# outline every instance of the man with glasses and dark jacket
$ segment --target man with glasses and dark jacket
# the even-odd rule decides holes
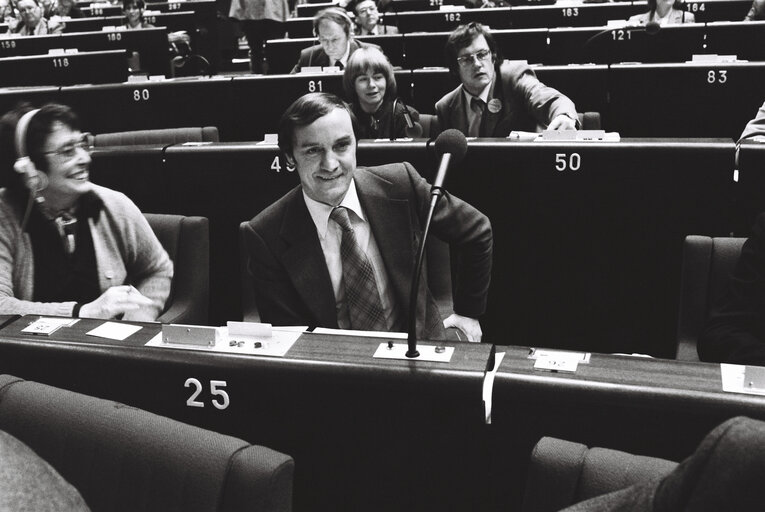
[[[534,72],[525,61],[511,61],[502,59],[499,49],[490,32],[478,22],[460,26],[450,34],[445,50],[446,58],[451,72],[462,84],[435,103],[440,131],[453,128],[471,137],[507,137],[511,131],[572,130],[577,128],[577,113],[574,103],[563,94],[539,81]]]

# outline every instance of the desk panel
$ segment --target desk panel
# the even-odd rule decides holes
[[[295,457],[294,510],[485,510],[489,470],[480,461],[484,455],[485,429],[481,397],[483,375],[492,355],[492,346],[476,344],[456,344],[452,365],[375,359],[371,357],[382,339],[303,334],[284,359],[143,347],[144,342],[160,328],[149,324],[123,342],[92,338],[83,334],[102,322],[84,319],[44,340],[19,333],[32,318],[24,317],[0,331],[0,368],[3,372],[130,404],[183,421],[274,448]],[[228,407],[218,411],[209,392],[210,381],[220,381],[230,400]],[[196,399],[203,407],[187,406],[195,387],[185,382],[194,378],[204,387]]]
[[[693,13],[696,21],[701,22],[728,21],[742,21],[753,4],[747,0],[692,0],[683,2],[684,9],[688,12]]]
[[[511,13],[512,28],[559,27],[601,27],[606,25],[609,20],[627,19],[632,15],[647,11],[647,9],[635,6],[630,2],[620,2],[616,3],[596,4],[575,4],[539,6],[534,5],[513,7]]]
[[[235,116],[239,121],[234,128],[236,131],[230,135],[231,140],[247,140],[252,141],[263,140],[265,133],[276,133],[279,120],[286,109],[299,97],[310,92],[330,92],[343,96],[342,79],[342,71],[332,73],[302,73],[295,75],[248,77],[235,77],[228,89],[228,99],[235,108]]]
[[[751,229],[754,225],[756,216],[765,210],[765,143],[746,140],[740,143],[738,159],[738,171],[737,195],[739,206],[743,212],[742,218],[743,222],[739,229],[735,232],[735,236],[751,236]]]
[[[222,140],[230,139],[237,118],[233,116],[228,94],[231,78],[218,76],[209,78],[176,79],[157,82],[138,82],[88,87],[63,87],[60,94],[60,100],[73,107],[80,117],[84,129],[96,133],[159,128],[218,126]],[[115,115],[105,115],[105,105]]]
[[[703,64],[685,63],[680,64],[632,65],[616,65],[611,67],[609,75],[610,89],[609,127],[626,137],[654,136],[659,137],[723,137],[737,139],[747,122],[763,101],[762,89],[759,85],[765,78],[765,63],[741,63]]]
[[[446,189],[480,209],[492,220],[494,231],[494,263],[488,310],[483,320],[485,338],[493,343],[530,344],[606,352],[646,353],[669,358],[674,352],[682,241],[687,234],[725,235],[733,221],[733,141],[716,140],[660,141],[623,141],[619,143],[517,143],[485,140],[470,143],[466,160],[453,171]]]
[[[401,33],[407,34],[413,32],[450,32],[460,25],[475,21],[494,29],[504,29],[511,28],[511,8],[488,8],[486,9],[473,9],[446,11],[399,12],[396,16],[396,23]]]
[[[755,61],[765,60],[765,21],[757,21],[755,22],[719,22],[709,23],[707,27],[708,50],[703,53],[714,53],[724,55],[736,55],[739,59]]]
[[[604,64],[623,62],[684,62],[691,59],[693,54],[709,53],[705,45],[706,28],[703,23],[664,26],[657,34],[650,35],[641,27],[610,29],[595,27],[550,29],[547,64],[593,63]]]
[[[66,85],[86,83],[94,84],[126,81],[127,75],[126,54],[124,50],[114,50],[112,51],[96,51],[54,56],[44,55],[35,55],[0,58],[0,87],[30,85]]]

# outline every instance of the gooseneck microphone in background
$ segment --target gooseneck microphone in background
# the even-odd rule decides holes
[[[584,61],[586,62],[593,52],[593,50],[601,50],[600,56],[605,57],[606,64],[613,64],[615,59],[612,50],[612,41],[609,41],[609,45],[605,47],[605,53],[602,48],[598,49],[597,44],[604,40],[607,40],[607,36],[616,30],[622,30],[626,33],[631,32],[644,32],[650,36],[654,36],[662,29],[658,22],[651,20],[644,25],[617,27],[609,27],[593,35],[582,45],[581,52]]]
[[[440,133],[435,142],[435,149],[440,158],[440,164],[434,180],[431,186],[431,201],[425,221],[425,226],[419,244],[415,267],[410,292],[408,342],[408,350],[405,357],[414,358],[419,356],[416,344],[416,330],[417,294],[428,233],[436,205],[444,190],[443,186],[450,165],[458,163],[465,158],[467,150],[467,141],[463,133],[455,129],[450,129]]]
[[[391,129],[391,140],[395,140],[396,136],[396,110],[398,105],[401,105],[403,111],[403,115],[405,123],[405,136],[409,138],[418,138],[422,135],[423,131],[422,125],[413,118],[411,113],[404,101],[399,98],[395,98],[393,103]]]

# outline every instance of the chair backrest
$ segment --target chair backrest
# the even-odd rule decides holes
[[[144,215],[174,264],[174,273],[170,296],[158,321],[164,323],[197,324],[207,324],[209,316],[209,223],[206,217],[188,217],[177,215],[148,213]]]
[[[714,238],[703,236],[692,235],[685,238],[683,249],[683,257],[681,275],[681,287],[678,317],[678,329],[677,334],[678,344],[676,357],[680,360],[698,361],[697,342],[705,323],[725,292],[746,238],[718,237]]]
[[[585,130],[601,130],[601,114],[598,112],[585,112],[583,113],[578,113],[577,116],[578,116],[580,129]]]
[[[291,511],[294,463],[291,457],[265,447],[252,445],[242,440],[186,424],[139,409],[3,374],[0,378],[0,428],[28,446],[77,489],[92,510],[137,511],[145,512],[174,510],[195,511]]]
[[[206,127],[189,127],[131,131],[96,134],[93,139],[93,145],[97,147],[108,146],[118,146],[150,144],[178,144],[188,142],[219,142],[219,135],[217,127],[208,126]]]
[[[437,135],[440,131],[438,124],[437,116],[432,114],[427,114],[421,113],[420,115],[419,122],[422,127],[423,131],[421,136],[424,138],[429,138]]]
[[[589,448],[582,444],[544,436],[534,448],[532,452],[521,512],[550,512],[557,511],[584,500],[618,490],[668,474],[677,466],[676,462],[658,458],[634,455],[621,451],[602,448]]]

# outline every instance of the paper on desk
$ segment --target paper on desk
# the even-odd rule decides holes
[[[230,336],[227,327],[219,327],[221,335],[213,347],[206,346],[175,344],[167,344],[162,341],[161,333],[149,340],[145,346],[187,350],[199,350],[223,353],[256,355],[276,357],[283,357],[307,328],[307,326],[297,326],[293,327],[278,327],[272,328],[272,336],[266,337],[237,334]],[[231,345],[232,340],[237,344]]]
[[[407,339],[407,333],[396,332],[374,331],[351,330],[347,329],[337,329],[318,327],[311,332],[321,334],[343,335],[367,337],[378,337],[398,339]]]
[[[485,418],[486,424],[491,424],[492,403],[493,397],[493,385],[496,373],[505,355],[505,352],[497,352],[495,355],[495,363],[494,367],[486,372],[483,385],[483,399],[485,406],[485,412],[486,416]]]
[[[44,335],[50,335],[61,327],[73,325],[79,321],[79,319],[52,317],[40,317],[21,330],[22,333]]]
[[[86,333],[88,335],[122,341],[142,328],[143,327],[133,325],[114,322],[106,322]]]
[[[726,392],[731,392],[758,395],[765,395],[765,390],[754,388],[745,387],[745,374],[746,366],[743,365],[720,363],[722,386],[722,390]]]

